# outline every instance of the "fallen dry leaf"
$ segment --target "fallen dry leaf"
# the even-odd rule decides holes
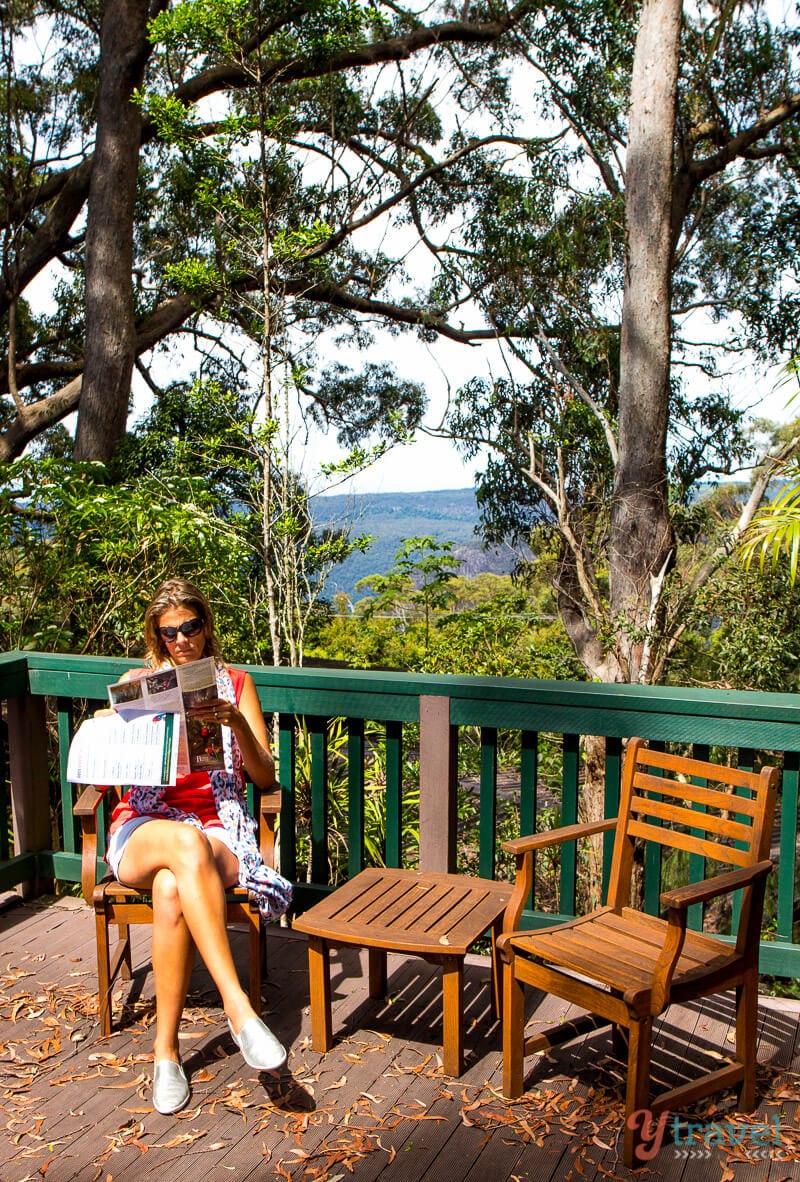
[[[180,1134],[165,1143],[158,1143],[153,1148],[161,1148],[172,1149],[181,1146],[187,1146],[193,1144],[207,1135],[207,1130],[196,1130],[196,1131]]]

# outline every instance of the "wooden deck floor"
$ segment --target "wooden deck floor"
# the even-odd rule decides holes
[[[601,1031],[545,1060],[531,1061],[524,1100],[509,1104],[500,1097],[500,1031],[489,1015],[486,963],[475,957],[466,973],[467,1071],[458,1081],[442,1075],[440,1053],[441,996],[437,970],[417,960],[389,957],[389,998],[379,1003],[367,998],[365,959],[349,948],[333,958],[335,1050],[323,1058],[310,1049],[305,938],[277,928],[269,937],[270,968],[264,1015],[291,1050],[281,1079],[259,1076],[244,1065],[229,1036],[212,986],[201,966],[195,972],[182,1038],[193,1091],[190,1106],[176,1117],[161,1116],[150,1105],[152,990],[146,933],[137,931],[140,969],[128,989],[123,1029],[105,1040],[98,1037],[96,1021],[93,916],[80,901],[71,899],[18,904],[0,914],[0,1063],[4,1136],[0,1148],[0,1182],[124,1182],[275,1178],[407,1182],[633,1178],[618,1160],[621,1066],[609,1058],[611,1040]],[[800,1016],[796,1003],[763,1000],[759,1056],[762,1101],[756,1117],[736,1117],[730,1103],[706,1108],[695,1117],[713,1143],[688,1145],[685,1126],[667,1126],[661,1151],[637,1176],[677,1182],[779,1182],[800,1177]],[[672,1079],[729,1044],[731,1005],[724,997],[702,1007],[668,1012],[658,1038],[657,1071]],[[564,1019],[562,1002],[530,996],[531,1021],[547,1024]],[[740,1145],[718,1144],[716,1129],[740,1137]],[[690,1032],[689,1054],[674,1037],[678,1030]],[[235,937],[237,958],[244,974],[244,944]]]

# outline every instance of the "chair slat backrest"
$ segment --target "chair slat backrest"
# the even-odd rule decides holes
[[[619,816],[608,893],[608,904],[616,910],[629,905],[636,838],[718,862],[710,873],[717,873],[724,867],[745,867],[768,857],[775,804],[778,770],[767,766],[757,773],[648,749],[637,739],[631,740],[626,753],[620,795]]]

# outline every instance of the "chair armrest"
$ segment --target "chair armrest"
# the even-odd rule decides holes
[[[667,909],[667,925],[664,944],[655,967],[650,995],[650,1011],[653,1016],[661,1012],[668,1004],[672,978],[685,940],[687,913],[689,907],[764,879],[772,868],[771,860],[764,860],[750,866],[728,871],[705,880],[666,892],[661,895],[661,902]],[[742,951],[737,940],[737,951]]]
[[[108,790],[108,786],[102,786],[88,785],[80,795],[73,808],[73,815],[82,818],[92,819],[96,822],[96,813]]]
[[[765,860],[747,867],[743,867],[717,875],[699,882],[665,892],[659,897],[663,906],[677,911],[684,910],[695,904],[702,903],[723,894],[729,893],[744,886],[769,873],[773,866],[772,860]]]
[[[97,814],[100,804],[109,796],[114,803],[120,798],[117,787],[89,785],[82,792],[73,808],[73,815],[80,818],[82,842],[81,851],[81,887],[83,896],[86,902],[91,904],[97,879]]]
[[[256,789],[256,806],[260,849],[263,862],[275,870],[275,845],[276,825],[281,809],[281,790],[280,785],[274,784],[264,789]]]
[[[502,929],[504,934],[518,930],[521,915],[533,886],[533,852],[554,845],[561,844],[615,829],[617,824],[617,818],[609,818],[604,820],[571,825],[503,842],[501,847],[516,856],[516,877],[514,889],[504,912]]]
[[[599,821],[575,824],[509,840],[502,843],[503,849],[517,856],[553,845],[559,844],[615,829],[617,824],[617,818],[609,818]]]

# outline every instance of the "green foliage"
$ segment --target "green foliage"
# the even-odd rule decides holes
[[[330,226],[320,220],[316,220],[308,226],[293,227],[278,231],[273,238],[272,245],[275,257],[279,261],[293,260],[302,258],[308,254],[317,246],[328,238],[332,232]]]
[[[188,472],[202,479],[216,499],[217,511],[226,518],[237,512],[247,498],[249,488],[260,470],[256,457],[250,454],[250,437],[259,428],[253,419],[251,394],[240,385],[227,380],[225,372],[191,384],[176,383],[166,387],[150,410],[135,424],[123,444],[113,470],[116,479],[147,476],[166,477]]]
[[[201,480],[189,476],[141,477],[129,483],[110,484],[103,466],[52,459],[25,459],[4,467],[0,489],[0,515],[3,532],[10,542],[0,553],[0,591],[4,608],[0,616],[0,643],[3,648],[35,648],[54,651],[132,653],[141,645],[141,615],[152,593],[168,572],[198,579],[215,599],[243,559],[241,543],[215,511],[214,500]]]
[[[385,576],[375,575],[360,581],[357,587],[368,588],[375,592],[374,600],[362,601],[363,614],[368,617],[379,609],[392,614],[405,603],[409,604],[412,612],[421,608],[424,620],[424,646],[427,651],[430,641],[431,613],[435,610],[440,610],[452,602],[453,593],[449,585],[459,564],[458,560],[451,556],[452,543],[441,543],[429,536],[406,539],[398,551],[393,569]]]
[[[148,31],[152,42],[173,49],[179,47],[200,51],[218,50],[221,40],[241,37],[250,21],[248,0],[184,0],[173,9],[160,12],[149,22]]]
[[[221,278],[218,271],[202,259],[187,259],[180,262],[166,265],[164,271],[165,278],[174,282],[176,286],[187,293],[201,299],[209,294],[221,288]]]
[[[458,839],[457,864],[459,873],[480,877],[480,813],[478,795],[469,788],[459,785],[457,804],[457,827]],[[498,803],[495,836],[496,869],[495,876],[498,880],[515,881],[515,859],[502,849],[502,842],[516,838],[520,835],[519,809],[517,801],[501,799]],[[541,859],[537,870],[541,870],[541,863],[546,859]]]
[[[273,609],[280,615],[281,657],[302,658],[304,618],[323,589],[327,572],[354,552],[368,549],[369,537],[352,536],[342,527],[313,528],[303,481],[287,468],[274,443],[280,424],[262,417],[259,401],[221,379],[172,387],[130,435],[119,459],[118,470],[164,476],[181,472],[191,473],[207,490],[217,515],[235,538],[241,559],[229,587],[230,602],[239,602],[238,621],[231,636],[234,651],[247,661],[275,660],[275,645],[270,628]],[[267,482],[282,488],[281,501],[266,502]],[[276,595],[272,608],[263,591],[270,576],[275,581]]]
[[[407,538],[397,551],[394,567],[385,575],[371,575],[359,581],[356,588],[371,590],[373,597],[359,604],[363,616],[368,619],[377,612],[392,614],[421,611],[424,620],[426,648],[429,642],[431,614],[434,610],[440,610],[453,601],[453,592],[450,585],[460,562],[451,554],[453,543],[439,542],[431,536]]]
[[[420,668],[424,650],[423,637],[419,625],[406,626],[400,618],[374,618],[367,620],[349,610],[349,601],[343,605],[340,600],[347,597],[336,596],[336,603],[342,610],[335,614],[325,610],[318,611],[311,622],[306,649],[308,659],[331,661],[351,668],[413,670]]]
[[[690,628],[684,636],[674,664],[672,679],[681,683],[692,682],[720,685],[734,689],[748,689],[794,693],[799,689],[798,672],[800,665],[800,589],[792,583],[787,571],[781,567],[746,571],[733,560],[723,568],[698,597]]]
[[[479,675],[582,680],[584,675],[561,624],[557,619],[543,619],[532,607],[531,601],[522,588],[514,588],[502,591],[483,604],[446,617],[439,621],[430,645],[421,666],[421,671],[444,674],[462,673],[466,670]]]
[[[259,419],[246,392],[211,380],[190,387],[172,386],[130,434],[112,470],[54,458],[27,459],[8,466],[0,477],[0,517],[9,543],[0,557],[0,594],[4,607],[0,632],[3,648],[31,647],[69,651],[132,652],[140,644],[142,612],[153,590],[169,574],[190,576],[204,587],[215,606],[224,650],[230,659],[256,662],[273,659],[269,606],[263,594],[266,564],[299,562],[299,594],[293,598],[280,580],[277,604],[286,638],[320,593],[329,568],[370,543],[367,537],[350,538],[342,527],[313,531],[304,486],[290,473],[271,474],[283,482],[288,496],[272,522],[272,544],[265,549],[263,521],[263,488],[275,424]]]
[[[386,576],[386,606],[394,604],[390,618],[373,611],[352,610],[346,596],[336,596],[332,612],[317,615],[308,651],[311,657],[337,661],[355,668],[389,668],[441,674],[534,677],[546,679],[583,679],[583,672],[554,613],[550,589],[538,583],[528,588],[513,584],[508,576],[479,576],[475,579],[451,578],[447,584],[449,595],[458,599],[458,611],[431,611],[426,643],[423,621],[412,612],[410,596],[414,593],[410,579],[403,577],[396,584]]]
[[[193,108],[186,105],[173,95],[161,95],[155,94],[147,95],[142,91],[135,91],[133,98],[153,120],[160,139],[185,149],[191,147],[197,132],[195,113]]]
[[[769,560],[773,570],[784,556],[788,559],[789,578],[793,584],[796,580],[800,555],[800,463],[796,461],[781,473],[787,484],[770,503],[760,510],[743,536],[739,549],[744,566],[749,569],[756,559],[762,573]]]
[[[564,402],[554,397],[549,381],[544,376],[522,386],[502,378],[493,383],[475,378],[457,392],[450,418],[451,427],[462,442],[467,455],[476,455],[480,440],[492,439],[498,445],[479,477],[477,490],[485,539],[491,542],[526,540],[536,526],[547,528],[553,523],[553,505],[527,475],[532,450],[541,469],[541,478],[556,487],[558,470],[575,491],[576,509],[586,518],[588,530],[595,518],[605,519],[607,502],[613,480],[613,470],[600,424],[585,404],[574,398]]]
[[[388,444],[402,443],[409,440],[415,428],[420,425],[426,405],[425,389],[417,383],[400,379],[390,365],[368,362],[358,374],[338,362],[324,368],[316,385],[309,417],[322,428],[335,424],[339,425],[338,443],[354,449],[363,438],[377,435],[379,440]]]
[[[749,569],[754,560],[758,559],[762,572],[768,557],[775,568],[783,556],[788,556],[790,581],[793,585],[797,578],[798,560],[800,556],[800,463],[796,453],[775,474],[782,482],[783,486],[769,504],[758,512],[740,541],[739,552],[745,568]],[[758,420],[754,428],[770,435],[772,443],[791,443],[797,439],[800,428],[800,418],[778,428],[773,422]],[[797,387],[800,374],[800,363],[797,358],[792,358],[785,364],[779,385],[790,389],[787,405],[795,403],[800,395]]]

